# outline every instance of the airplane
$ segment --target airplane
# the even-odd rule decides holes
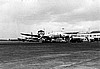
[[[29,42],[39,41],[40,43],[41,41],[50,41],[51,39],[50,36],[47,35],[45,35],[45,32],[43,30],[39,30],[38,33],[36,35],[33,35],[32,31],[31,34],[26,34],[26,33],[20,33],[21,35],[27,36],[26,38],[22,39],[22,41],[29,41]],[[21,39],[19,39],[21,41]],[[28,37],[28,36],[30,36]]]
[[[71,42],[83,42],[86,41],[91,42],[95,39],[92,37],[90,37],[90,34],[83,33],[80,33],[76,34],[71,34],[70,41]]]
[[[21,33],[21,35],[24,35],[24,36],[30,36],[30,40],[29,40],[29,38],[26,37],[25,39],[22,39],[22,41],[30,41],[31,40],[32,41],[33,40],[34,41],[34,40],[42,41],[42,42],[53,42],[54,40],[55,42],[58,41],[59,42],[60,39],[60,43],[62,40],[63,42],[69,41],[67,40],[69,38],[67,34],[64,34],[63,32],[53,32],[53,33],[45,34],[45,31],[41,30],[38,31],[38,33],[36,35],[33,35],[32,31],[31,34],[25,34],[25,33]],[[20,38],[19,40],[21,40]],[[64,41],[66,39],[66,41]],[[36,39],[36,38],[38,38]],[[34,39],[35,38],[35,39]]]

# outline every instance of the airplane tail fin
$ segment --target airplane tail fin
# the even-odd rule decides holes
[[[32,31],[31,34],[32,35],[33,35]]]
[[[31,32],[31,35],[34,35],[33,34],[33,32]],[[32,37],[34,36],[31,36],[31,39]]]

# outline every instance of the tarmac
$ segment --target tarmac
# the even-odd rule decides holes
[[[43,44],[39,43],[31,43],[25,42],[27,43],[19,42],[0,42],[0,69],[100,69],[100,42],[86,43],[88,42],[84,43],[41,43]]]

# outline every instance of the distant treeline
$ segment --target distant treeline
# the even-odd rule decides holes
[[[0,39],[0,41],[18,41],[18,39]]]

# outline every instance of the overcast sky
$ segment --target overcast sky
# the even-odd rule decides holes
[[[64,28],[65,31],[81,31],[96,30],[100,30],[100,0],[0,0],[0,38],[15,38],[20,37],[20,32],[30,33],[31,31],[36,34],[38,30],[42,29],[46,28],[44,29],[48,32],[55,31],[61,31],[61,28]]]

